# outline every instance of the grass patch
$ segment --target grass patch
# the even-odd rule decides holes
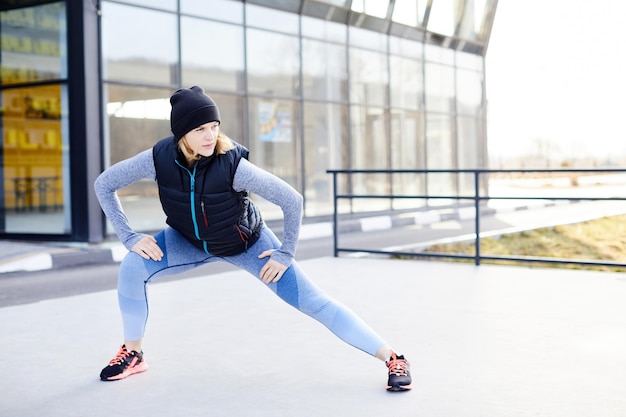
[[[484,238],[480,240],[481,250],[481,255],[524,256],[573,259],[578,260],[593,260],[626,263],[626,215],[618,215],[574,224],[543,228],[506,235],[496,238]],[[461,242],[459,243],[434,245],[426,249],[424,253],[456,254],[475,255],[475,242]],[[565,264],[541,263],[542,267],[546,266],[558,268],[562,268],[624,272],[626,268],[605,266]],[[485,260],[481,263],[516,265],[539,265],[534,262],[494,261]],[[469,260],[457,260],[461,262],[474,262]]]

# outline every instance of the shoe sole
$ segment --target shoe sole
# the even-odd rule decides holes
[[[400,392],[407,391],[411,390],[412,386],[413,385],[406,385],[404,386],[387,386],[387,391],[392,392]]]
[[[102,381],[114,381],[118,380],[123,379],[134,374],[144,372],[148,370],[148,364],[144,361],[138,365],[127,369],[123,373],[107,378],[101,378]]]

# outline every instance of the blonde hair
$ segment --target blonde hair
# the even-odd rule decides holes
[[[217,140],[214,153],[218,154],[224,154],[228,151],[235,148],[235,146],[230,138],[220,131],[218,134]],[[201,155],[197,154],[196,155],[186,142],[185,135],[178,142],[178,147],[189,162],[190,161],[199,160],[201,157]]]

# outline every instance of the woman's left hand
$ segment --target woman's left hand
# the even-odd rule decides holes
[[[288,267],[274,260],[269,259],[262,268],[260,272],[260,278],[267,284],[274,282],[278,282]],[[275,249],[269,249],[260,254],[258,257],[260,259],[271,256]]]

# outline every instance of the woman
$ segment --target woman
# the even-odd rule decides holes
[[[248,150],[220,133],[220,113],[216,104],[199,86],[177,90],[171,97],[171,128],[173,135],[158,142],[155,146],[105,170],[95,181],[95,190],[102,208],[118,236],[129,251],[120,265],[118,284],[118,299],[123,321],[124,343],[117,354],[101,372],[100,377],[104,381],[117,380],[148,369],[141,346],[148,314],[146,284],[159,277],[179,273],[213,261],[225,261],[237,266],[260,278],[271,290],[289,304],[322,323],[345,342],[384,361],[388,368],[388,391],[404,391],[412,388],[409,364],[348,308],[329,297],[313,284],[293,259],[298,239],[302,212],[302,196],[282,180],[248,162]],[[116,194],[117,190],[144,178],[156,180],[168,227],[154,236],[134,232],[130,226]],[[281,207],[284,217],[284,234],[282,244],[264,223],[258,209],[249,197],[250,191]]]

